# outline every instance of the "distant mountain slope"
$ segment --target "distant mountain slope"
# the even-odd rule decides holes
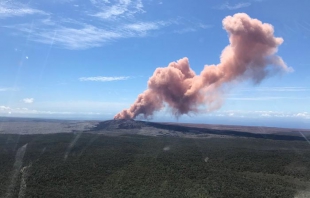
[[[207,135],[226,136],[239,137],[254,138],[258,138],[278,140],[293,140],[306,141],[306,137],[310,135],[310,131],[305,130],[289,129],[257,127],[228,126],[212,125],[193,124],[173,123],[162,123],[141,121],[129,120],[107,120],[100,123],[90,130],[93,131],[104,131],[106,130],[112,132],[114,131],[117,132],[121,130],[123,133],[127,130],[132,130],[134,129],[139,130],[148,129],[153,132],[156,128],[158,131],[158,135],[162,135],[160,130],[164,130],[166,131],[165,135],[175,135],[175,133],[182,134],[192,135],[196,137],[203,134]]]

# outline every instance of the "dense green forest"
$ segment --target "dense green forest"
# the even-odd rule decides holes
[[[131,197],[253,197],[295,197],[300,192],[306,192],[310,187],[310,145],[305,141],[291,141],[269,140],[249,138],[215,138],[203,139],[168,137],[127,136],[109,136],[87,133],[75,134],[19,135],[0,135],[0,197]],[[20,151],[24,147],[24,155]]]

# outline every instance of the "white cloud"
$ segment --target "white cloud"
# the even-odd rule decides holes
[[[191,26],[180,29],[177,29],[172,32],[176,33],[181,34],[193,32],[196,32],[202,29],[206,29],[211,28],[214,26],[212,25],[205,24],[199,23],[197,24],[191,24],[189,25]]]
[[[160,26],[165,24],[162,22],[142,22],[138,23],[128,24],[124,26],[124,29],[132,30],[138,32],[147,32],[145,31],[160,29],[158,28],[162,27]]]
[[[0,92],[12,91],[16,91],[19,89],[12,87],[0,87]]]
[[[0,106],[0,111],[10,110],[10,107],[6,106]]]
[[[143,5],[141,0],[116,0],[114,4],[111,5],[111,2],[106,0],[102,1],[95,0],[91,0],[92,4],[96,6],[101,9],[100,11],[95,14],[90,14],[93,16],[106,20],[115,19],[119,17],[131,17],[135,14],[137,13],[141,13],[145,12],[143,9]]]
[[[22,32],[25,32],[33,35],[28,39],[38,42],[46,44],[52,44],[60,46],[69,49],[75,50],[92,48],[93,47],[99,47],[109,42],[124,38],[137,37],[146,36],[150,31],[154,31],[159,29],[168,24],[162,21],[154,22],[143,22],[123,24],[117,24],[108,29],[109,28],[103,28],[77,22],[73,20],[64,20],[63,19],[64,23],[68,23],[76,27],[68,27],[51,23],[49,20],[42,20],[40,25],[34,28],[32,24],[23,24],[11,26],[5,26],[8,28],[16,29]]]
[[[0,106],[0,115],[8,114],[17,115],[21,114],[24,115],[42,114],[58,114],[60,115],[73,114],[77,112],[56,111],[44,111],[36,110],[25,108],[13,108],[5,106]]]
[[[207,114],[208,116],[225,117],[245,118],[267,118],[265,117],[272,118],[293,118],[306,119],[310,119],[310,113],[308,112],[289,112],[269,111],[254,111],[228,110],[226,111],[221,111],[213,112],[209,114]]]
[[[18,11],[18,9],[26,8],[33,11],[28,13],[45,14],[45,17],[39,16],[25,23],[11,22],[3,25],[13,36],[27,36],[27,41],[32,41],[72,50],[80,50],[103,46],[107,43],[121,39],[147,36],[157,32],[164,27],[175,25],[180,29],[185,28],[179,26],[194,27],[195,30],[208,28],[210,26],[188,20],[180,22],[174,20],[158,21],[147,21],[135,19],[135,15],[139,13],[144,13],[142,0],[90,0],[92,6],[88,7],[84,12],[80,12],[80,17],[73,18],[62,14],[60,16],[56,11],[49,14],[42,11],[31,8],[24,5],[14,7],[15,11],[11,11],[18,14],[16,15],[21,15],[21,13],[27,13]],[[2,3],[1,5],[6,5],[9,3]],[[13,6],[11,2],[9,6]],[[1,17],[1,10],[0,12],[0,19]],[[56,1],[60,3],[60,0]]]
[[[12,17],[28,15],[40,14],[41,15],[47,15],[47,13],[41,10],[36,9],[28,7],[27,5],[22,4],[10,1],[3,1],[1,2],[0,3],[0,18]]]
[[[294,114],[294,117],[302,118],[306,119],[310,119],[310,113],[306,112],[300,112],[302,113],[298,113]]]
[[[57,29],[53,32],[48,30],[34,33],[37,36],[32,39],[43,43],[50,44],[52,40],[53,42],[62,46],[68,49],[85,49],[93,47],[99,47],[104,43],[110,41],[114,39],[121,38],[122,36],[119,32],[115,31],[109,31],[102,29],[89,25],[81,28],[73,28],[61,27]]]
[[[32,104],[34,102],[34,98],[25,98],[24,97],[23,102],[27,104]]]
[[[241,2],[234,5],[231,5],[227,2],[223,4],[215,7],[213,8],[223,10],[227,9],[230,10],[234,10],[242,8],[248,7],[252,4],[249,2]]]
[[[83,116],[100,115],[109,115],[112,119],[114,114],[123,109],[128,107],[129,103],[111,102],[85,101],[67,101],[59,102],[51,101],[51,102],[48,101],[44,102],[40,102],[36,103],[35,109],[28,108],[22,107],[10,106],[12,107],[6,106],[0,106],[0,116],[5,115],[15,116],[36,117],[44,116],[47,117],[51,115],[63,115],[67,117]]]
[[[130,78],[129,76],[124,76],[110,77],[99,76],[95,77],[82,77],[78,79],[81,81],[98,81],[102,82],[115,81],[126,80]]]

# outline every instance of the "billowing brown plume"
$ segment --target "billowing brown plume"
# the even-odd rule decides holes
[[[154,112],[159,110],[166,104],[169,106],[173,114],[177,116],[191,112],[198,112],[198,107],[205,104],[215,108],[219,108],[222,96],[221,89],[225,84],[249,79],[257,83],[261,82],[264,78],[277,72],[293,70],[287,66],[281,58],[275,55],[278,46],[282,44],[283,39],[274,37],[274,30],[272,25],[250,18],[246,13],[239,13],[232,16],[227,16],[223,21],[223,28],[228,32],[230,44],[223,50],[220,59],[219,65],[209,65],[205,66],[200,75],[196,75],[194,71],[190,68],[188,59],[184,58],[170,64],[164,68],[157,68],[148,82],[148,89],[139,95],[137,99],[131,107],[115,115],[114,119],[132,119],[141,114],[146,118],[153,115]]]

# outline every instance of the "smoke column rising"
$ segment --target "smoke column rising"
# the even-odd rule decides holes
[[[275,55],[277,51],[278,46],[283,43],[283,39],[274,36],[274,30],[272,25],[250,18],[246,13],[238,13],[233,16],[228,16],[222,20],[223,28],[228,32],[230,44],[222,51],[220,58],[220,63],[217,65],[206,65],[198,76],[190,67],[188,58],[183,58],[175,62],[170,63],[166,68],[157,68],[148,82],[148,89],[139,95],[137,99],[131,107],[122,111],[115,116],[114,119],[135,119],[138,115],[142,115],[146,118],[152,116],[154,112],[160,110],[166,103],[176,117],[193,112],[199,112],[198,107],[202,105],[208,105],[209,109],[216,109],[220,107],[220,102],[223,96],[221,88],[226,84],[238,82],[246,80],[252,80],[255,84],[259,83],[268,76],[281,72],[288,72],[293,70],[285,64],[281,57]]]

